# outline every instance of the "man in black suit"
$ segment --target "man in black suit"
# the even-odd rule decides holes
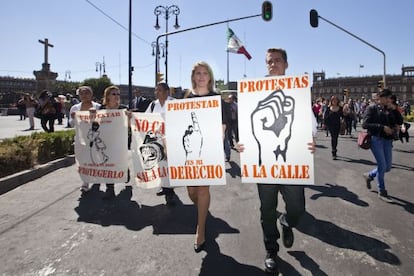
[[[132,101],[132,111],[137,112],[145,112],[151,101],[142,96],[140,91],[137,87],[134,91],[135,96],[133,100]]]

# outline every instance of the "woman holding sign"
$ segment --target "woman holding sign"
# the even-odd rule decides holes
[[[73,105],[70,110],[69,113],[71,117],[69,121],[69,123],[73,128],[74,124],[74,120],[76,111],[91,111],[91,112],[95,111],[100,108],[101,105],[98,103],[93,101],[93,91],[91,87],[89,86],[82,86],[77,89],[77,95],[79,96],[80,102],[80,103]],[[90,191],[89,183],[84,182],[80,188],[80,189],[82,193],[86,193]]]
[[[187,188],[189,197],[195,205],[197,209],[197,215],[198,213],[196,235],[194,245],[194,251],[198,253],[205,249],[204,248],[206,243],[205,237],[207,216],[210,203],[210,195],[209,186],[188,186]],[[211,67],[205,62],[201,61],[196,63],[193,67],[191,75],[192,90],[186,98],[200,97],[214,96],[219,95],[214,92],[214,79]],[[199,126],[195,114],[192,114],[193,125],[189,128],[187,136],[183,137],[183,144],[189,146],[190,136],[198,133]],[[225,114],[222,109],[223,140],[224,138],[225,128],[227,120],[224,115]],[[223,152],[220,152],[224,156]]]
[[[103,103],[100,109],[125,109],[129,108],[125,105],[121,104],[120,99],[120,90],[117,86],[111,85],[104,90],[104,96]],[[114,183],[107,183],[106,186],[106,190],[103,199],[111,199],[115,198]],[[132,186],[126,184],[125,188],[124,193],[126,193],[126,197],[132,198]],[[129,148],[130,138],[128,138],[128,146]],[[128,113],[128,117],[130,118],[130,113]],[[130,136],[130,128],[128,132]]]

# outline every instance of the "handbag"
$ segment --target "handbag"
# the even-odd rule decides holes
[[[340,121],[340,135],[344,135],[346,131],[346,124],[344,118],[341,118]]]
[[[359,147],[366,150],[371,148],[371,135],[366,131],[361,131],[360,133],[359,131],[357,142]]]
[[[37,118],[41,119],[42,115],[42,109],[39,104],[38,108],[37,106],[34,113],[34,117]]]

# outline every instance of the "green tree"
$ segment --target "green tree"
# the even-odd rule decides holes
[[[85,79],[82,85],[90,86],[93,90],[94,92],[94,96],[98,101],[103,98],[103,95],[105,88],[111,85],[112,85],[112,83],[110,79],[106,76],[104,75],[103,77],[99,78],[95,78]]]
[[[68,93],[74,94],[74,93],[76,90],[80,85],[80,83],[78,82],[59,81],[58,81],[57,81],[54,86],[54,88],[52,92],[55,94],[60,94],[65,95]]]

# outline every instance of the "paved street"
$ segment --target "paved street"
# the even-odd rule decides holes
[[[211,187],[212,198],[207,227],[207,252],[194,253],[193,247],[196,218],[195,210],[183,188],[175,189],[181,201],[177,207],[164,206],[164,199],[155,195],[156,189],[146,190],[134,187],[132,197],[122,191],[124,184],[116,184],[117,198],[109,203],[101,199],[105,186],[95,186],[93,192],[82,198],[79,191],[80,180],[75,165],[57,170],[0,196],[0,275],[183,275],[263,275],[263,259],[265,255],[259,219],[259,203],[256,184],[240,184],[239,155],[232,150],[232,161],[227,164],[227,186]],[[413,128],[411,128],[411,142],[402,144],[399,140],[394,143],[392,171],[386,175],[386,184],[389,193],[395,202],[391,204],[379,200],[374,190],[367,190],[362,174],[375,165],[371,152],[356,148],[356,138],[342,136],[339,141],[338,160],[332,161],[330,155],[330,141],[324,132],[318,132],[316,157],[316,185],[306,188],[307,212],[294,232],[295,242],[292,248],[286,250],[280,242],[280,270],[283,275],[411,275],[414,270],[414,168],[413,157],[414,149]],[[10,118],[0,117],[1,133]],[[284,210],[281,203],[278,210]]]
[[[34,130],[29,130],[30,126],[28,117],[26,120],[20,120],[18,116],[0,116],[0,140],[7,138],[11,138],[17,136],[25,136],[30,135],[34,132],[45,132],[42,128],[40,123],[40,119],[35,118],[35,126]],[[62,125],[58,125],[56,120],[55,127],[55,131],[65,129],[67,121],[65,117]]]

